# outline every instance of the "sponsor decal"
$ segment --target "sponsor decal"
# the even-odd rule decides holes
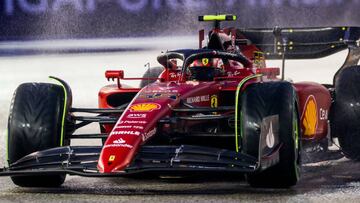
[[[143,133],[142,140],[145,141],[151,137],[155,134],[156,134],[157,129],[155,126],[155,128],[144,134]]]
[[[231,77],[237,76],[241,74],[241,72],[236,70],[237,71],[231,72],[233,71],[228,71],[227,74],[230,78]]]
[[[210,96],[208,95],[204,95],[202,96],[188,97],[187,99],[187,103],[191,104],[192,103],[206,102],[209,101]]]
[[[279,142],[279,115],[274,115],[270,116],[264,117],[261,123],[260,130],[260,140],[262,151],[262,156],[271,153],[273,149]]]
[[[153,93],[151,94],[158,93],[178,93],[178,90],[176,86],[167,86],[163,87],[149,88],[148,88],[141,92],[146,93]]]
[[[199,81],[186,81],[186,84],[195,86],[198,85],[199,85]]]
[[[170,73],[169,74],[170,78],[173,79],[177,78],[181,76],[181,72],[174,73],[172,72]]]
[[[153,93],[153,98],[159,98],[164,94],[160,93],[155,93],[154,95]]]
[[[148,121],[143,121],[139,120],[141,121],[137,120],[126,120],[124,121],[120,121],[118,125],[116,126],[120,126],[122,124],[146,124],[147,122]]]
[[[265,60],[263,52],[255,51],[253,56],[254,60],[254,63],[255,67],[260,68],[265,67]]]
[[[151,90],[146,90],[143,92],[148,93],[178,93],[178,90],[176,89],[149,89]]]
[[[130,128],[138,129],[142,130],[143,128],[143,126],[136,126],[126,125],[124,126],[119,126],[115,128],[118,129],[125,129],[123,128],[132,129]]]
[[[139,96],[147,99],[154,99],[162,97],[164,93],[156,93],[152,94],[143,94]]]
[[[218,106],[218,99],[217,95],[212,95],[211,98],[211,107],[213,108],[217,108]]]
[[[132,118],[136,119],[145,118],[147,117],[147,114],[129,114],[128,113],[127,118]]]
[[[131,128],[140,129],[140,130],[144,129],[143,126],[134,126]]]
[[[202,59],[202,63],[204,66],[208,65],[209,61],[209,59],[208,58],[204,58]]]
[[[107,144],[109,145],[105,145],[104,148],[104,149],[107,148],[112,148],[110,147],[119,148],[117,147],[122,148],[127,148],[131,149],[134,147],[132,145],[126,144]]]
[[[310,95],[307,99],[305,104],[303,113],[302,114],[301,119],[304,131],[304,135],[307,136],[311,136],[315,134],[316,132],[317,127],[318,123],[317,106],[317,103],[315,97],[312,95]]]
[[[113,141],[114,144],[124,144],[126,141],[121,138],[118,139]]]
[[[319,112],[320,111],[319,115],[320,113],[320,120],[327,120],[328,118],[328,111],[329,110],[325,109],[320,108]]]
[[[110,134],[113,135],[134,135],[139,136],[140,134],[140,132],[138,131],[133,131],[129,130],[131,131],[115,131]]]
[[[118,126],[115,128],[122,128],[120,129],[125,128],[132,128],[132,126],[126,125],[121,125],[123,126]]]
[[[132,145],[128,144],[126,144],[126,141],[124,139],[120,138],[115,140],[114,140],[112,144],[105,145],[104,148],[115,147],[127,148],[132,149],[133,147]],[[112,159],[115,159],[115,155],[114,158]],[[110,159],[109,160],[110,162]]]
[[[155,99],[164,98],[177,99],[177,95],[172,93],[156,93],[152,94],[141,94],[140,93],[139,98],[144,99]]]
[[[266,136],[266,145],[270,148],[272,148],[274,146],[275,140],[274,134],[273,131],[273,125],[271,121],[270,120],[270,125],[269,130]]]
[[[140,103],[138,104],[134,104],[130,107],[130,111],[133,112],[151,112],[151,111],[160,109],[162,107],[159,104],[155,103]]]

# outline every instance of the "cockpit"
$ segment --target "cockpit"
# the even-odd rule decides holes
[[[242,70],[250,68],[252,64],[246,57],[240,54],[230,53],[222,51],[207,49],[199,49],[197,50],[180,50],[170,51],[163,54],[158,57],[158,62],[163,65],[166,69],[160,77],[165,77],[169,75],[177,75],[176,80],[189,81],[187,80],[196,81],[212,81],[217,78],[222,77],[232,77],[240,74]],[[183,66],[180,66],[178,62],[174,61],[180,60]]]

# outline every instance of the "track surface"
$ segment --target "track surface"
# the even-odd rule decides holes
[[[339,160],[335,161],[319,163],[313,166],[305,166],[301,182],[296,187],[289,189],[258,189],[250,188],[244,181],[236,180],[209,179],[177,180],[162,179],[140,180],[118,178],[116,179],[108,179],[72,177],[69,176],[63,187],[55,189],[27,189],[15,187],[8,178],[0,178],[0,202],[71,202],[75,201],[86,202],[125,202],[129,201],[178,202],[240,202],[238,201],[258,202],[359,202],[360,198],[360,171],[359,173],[360,163],[356,164],[343,158]]]
[[[75,201],[86,202],[105,202],[140,201],[169,202],[187,202],[192,201],[209,202],[228,201],[232,202],[245,201],[255,202],[259,201],[270,202],[278,201],[301,202],[338,202],[342,201],[353,202],[360,202],[360,163],[355,163],[344,158],[340,158],[330,161],[325,161],[304,165],[303,170],[303,175],[299,184],[295,187],[287,190],[279,189],[258,189],[250,188],[244,180],[239,179],[235,180],[216,177],[186,180],[170,179],[156,179],[140,180],[117,178],[113,179],[107,178],[102,179],[96,178],[68,177],[63,187],[55,189],[27,189],[16,187],[7,176],[0,178],[0,202],[71,202]],[[156,65],[156,55],[161,51],[147,51],[145,52],[131,52],[104,54],[52,55],[8,57],[0,57],[0,108],[1,158],[5,160],[5,137],[6,121],[11,98],[14,90],[21,82],[38,81],[50,82],[46,76],[53,75],[68,81],[73,90],[75,107],[97,107],[97,94],[99,87],[108,84],[104,76],[105,69],[125,69],[125,75],[129,77],[141,75],[145,71],[144,64],[148,62],[154,66]],[[346,53],[341,53],[336,56],[321,60],[301,61],[289,61],[286,71],[287,78],[291,78],[295,81],[313,80],[323,83],[331,83],[332,76],[343,61]],[[87,142],[74,141],[72,145],[98,145],[99,141]],[[97,126],[91,126],[84,131],[92,131],[97,130]],[[272,62],[269,66],[278,65],[278,62]],[[138,82],[133,82],[132,85],[137,85]]]

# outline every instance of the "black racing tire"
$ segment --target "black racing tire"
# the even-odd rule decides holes
[[[258,158],[261,128],[260,127],[264,118],[269,116],[278,115],[279,129],[279,141],[282,145],[279,152],[279,163],[264,170],[253,173],[247,174],[246,178],[249,184],[253,187],[276,188],[288,188],[296,184],[299,179],[301,170],[300,155],[300,140],[299,115],[297,105],[297,95],[292,85],[287,82],[269,82],[265,83],[255,83],[248,86],[241,96],[241,126],[243,129],[242,152]]]
[[[59,85],[43,83],[23,83],[15,91],[11,105],[10,113],[8,121],[8,161],[10,166],[18,160],[25,156],[34,152],[51,148],[57,147],[70,142],[61,140],[62,121],[65,99],[64,89]],[[66,174],[59,175],[13,176],[11,178],[14,184],[23,187],[59,187],[65,180]]]
[[[144,73],[143,78],[158,78],[160,74],[164,71],[164,67],[152,67],[150,68]],[[140,83],[140,88],[142,88],[148,85],[149,84],[153,83],[157,80],[142,80]]]
[[[354,66],[343,69],[336,77],[335,80],[335,99],[333,103],[332,109],[332,115],[330,119],[331,123],[331,131],[333,137],[338,137],[339,143],[344,154],[348,158],[359,161],[360,159],[360,91],[360,86],[359,82],[360,76],[360,66]]]

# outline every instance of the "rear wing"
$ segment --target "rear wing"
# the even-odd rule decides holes
[[[334,27],[312,28],[279,28],[277,27],[273,29],[264,28],[266,29],[236,29],[236,35],[237,39],[247,39],[264,53],[267,59],[286,59],[312,59],[324,57],[346,49],[350,47],[355,48],[359,47],[360,27]],[[285,56],[282,55],[285,51]]]
[[[219,33],[224,32],[231,35],[231,42],[226,41],[227,45],[239,45],[242,50],[249,48],[249,50],[254,50],[254,46],[262,52],[266,59],[282,59],[282,79],[284,79],[285,61],[287,59],[313,59],[325,57],[336,53],[340,51],[348,49],[348,54],[343,65],[339,68],[334,77],[334,84],[337,76],[344,68],[357,65],[360,59],[360,27],[342,26],[344,27],[325,27],[303,28],[282,28],[276,27],[272,29],[270,28],[244,28],[239,29],[233,28],[220,29],[220,21],[235,21],[237,16],[231,15],[207,15],[205,16],[199,16],[199,21],[215,21],[214,28],[210,33]],[[204,39],[204,30],[199,30],[199,47],[202,48],[202,43]]]

